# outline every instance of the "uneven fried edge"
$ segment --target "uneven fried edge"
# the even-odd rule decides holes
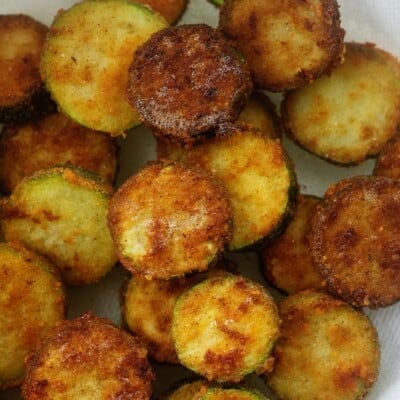
[[[186,25],[167,28],[156,33],[136,51],[135,56],[129,70],[128,99],[139,114],[143,123],[153,129],[154,134],[182,144],[190,145],[203,140],[222,125],[234,122],[238,117],[253,88],[247,64],[228,43],[218,30],[204,24]],[[186,37],[196,42],[196,52],[187,48]],[[166,55],[163,60],[155,57],[160,52]],[[153,109],[158,102],[159,108]],[[145,77],[151,73],[150,78]],[[213,104],[212,110],[209,104]]]
[[[117,168],[117,145],[115,140],[108,134],[90,129],[78,124],[61,114],[55,113],[35,121],[22,124],[8,124],[4,125],[0,140],[0,188],[5,193],[11,193],[19,181],[25,176],[30,175],[37,170],[64,164],[64,160],[68,160],[67,164],[92,171],[100,176],[112,185],[115,179]],[[42,157],[45,152],[46,158]]]
[[[368,288],[360,287],[358,282],[355,280],[353,287],[343,286],[341,282],[336,279],[334,268],[331,272],[326,266],[326,258],[323,248],[324,247],[322,230],[327,219],[331,214],[335,216],[343,200],[352,196],[352,191],[356,192],[363,189],[364,187],[376,189],[377,193],[387,187],[393,186],[397,188],[397,192],[400,192],[400,181],[394,180],[389,178],[376,176],[354,176],[354,177],[343,179],[328,188],[321,202],[317,205],[315,213],[311,221],[311,228],[309,236],[310,249],[313,262],[319,270],[323,278],[324,282],[328,291],[357,307],[364,307],[375,308],[384,307],[393,303],[400,299],[400,288],[396,295],[392,293],[387,293],[387,287],[381,287],[381,295],[373,294],[369,293]],[[384,248],[388,251],[387,260],[397,268],[399,262],[393,252],[392,246],[386,244]],[[385,211],[391,213],[393,218],[397,215],[397,210],[400,206],[395,204],[389,205],[381,204]],[[350,231],[347,238],[345,238],[347,245],[351,245],[352,236]],[[391,281],[386,283],[387,285],[396,284],[396,282]],[[379,282],[377,288],[379,288],[384,282]],[[372,282],[370,278],[368,285],[370,286]],[[400,283],[397,282],[397,286],[400,287]]]
[[[400,127],[397,135],[387,142],[379,153],[374,166],[373,175],[389,177],[389,178],[400,179]]]
[[[18,76],[18,80],[28,79],[31,81],[31,85],[25,89],[23,95],[16,95],[14,88],[9,86],[12,81],[9,79],[0,79],[0,119],[2,123],[28,121],[49,113],[55,111],[56,107],[55,103],[51,100],[51,96],[47,91],[39,73],[39,53],[41,49],[32,49],[31,47],[28,60],[22,60],[18,63],[14,63],[12,73]],[[0,16],[0,25],[10,31],[14,29],[18,30],[22,28],[31,30],[32,34],[42,38],[43,44],[49,28],[47,26],[29,16],[22,14],[4,14]],[[36,60],[32,58],[32,50],[36,50]],[[2,71],[7,78],[9,71]],[[20,66],[23,61],[23,68]]]
[[[342,365],[338,365],[332,372],[338,378],[334,381],[338,389],[351,389],[355,379],[361,379],[365,385],[363,393],[355,393],[354,399],[362,400],[375,382],[379,374],[380,356],[380,346],[379,339],[376,329],[367,316],[360,310],[355,309],[346,303],[326,293],[313,289],[308,289],[289,296],[282,300],[278,306],[280,315],[282,319],[281,335],[273,351],[273,355],[276,359],[276,369],[266,376],[266,382],[269,386],[279,372],[280,368],[279,361],[285,353],[285,349],[296,351],[299,355],[295,361],[291,356],[289,365],[286,361],[286,366],[299,375],[303,374],[302,365],[312,367],[320,379],[322,372],[317,365],[310,364],[311,360],[307,358],[308,351],[306,347],[300,347],[297,341],[298,337],[313,335],[309,328],[311,320],[325,320],[329,326],[329,322],[323,314],[330,311],[345,316],[352,317],[359,320],[363,320],[365,330],[360,331],[360,336],[366,336],[371,338],[371,346],[374,352],[368,354],[369,362],[363,365],[355,365],[355,369],[343,369]],[[347,340],[345,331],[341,330],[339,326],[330,330],[330,337],[326,339],[331,347],[339,346]],[[326,398],[324,393],[320,393],[321,397],[317,396],[312,398],[319,399]],[[285,381],[284,385],[286,389],[292,383]],[[329,399],[335,398],[335,392],[329,394]],[[311,376],[308,385],[312,385],[313,380]],[[310,347],[315,346],[317,343],[309,343]],[[293,398],[297,398],[298,393],[293,393]],[[274,386],[275,395],[278,388]],[[338,357],[342,356],[338,351]]]
[[[258,87],[275,92],[280,92],[296,88],[311,82],[322,75],[328,74],[338,65],[342,62],[344,49],[343,41],[345,32],[340,25],[340,18],[339,7],[336,0],[321,0],[321,5],[326,22],[324,26],[326,30],[326,37],[322,37],[318,45],[326,50],[326,59],[322,60],[320,64],[308,70],[302,69],[291,79],[275,82],[269,81],[267,70],[264,76],[255,73],[252,67],[253,62],[252,58],[251,49],[246,42],[241,41],[243,26],[237,27],[241,29],[236,33],[236,27],[231,26],[231,15],[236,3],[241,0],[225,0],[221,6],[219,26],[223,33],[233,44],[237,48],[242,51],[247,58],[253,75],[253,79]],[[249,36],[252,39],[257,32],[257,16],[250,13],[248,22]],[[253,52],[256,54],[256,61],[263,49],[258,49]],[[299,54],[300,59],[305,56]],[[282,71],[286,67],[282,65]]]
[[[26,360],[26,377],[22,385],[23,398],[27,400],[40,400],[47,385],[46,381],[36,381],[34,377],[36,369],[42,368],[46,360],[46,356],[53,351],[62,352],[66,365],[71,357],[71,364],[85,363],[85,359],[94,362],[96,355],[92,351],[88,354],[75,354],[74,349],[74,340],[84,343],[91,333],[108,334],[112,347],[119,346],[119,350],[125,348],[125,360],[117,360],[120,364],[120,374],[116,377],[121,382],[121,386],[132,395],[130,384],[125,370],[135,368],[137,377],[141,382],[141,388],[135,388],[135,399],[140,400],[150,399],[152,388],[152,382],[155,378],[147,358],[147,353],[135,337],[116,326],[110,319],[97,317],[88,312],[82,316],[71,320],[67,320],[57,326],[53,331],[42,343],[39,349]],[[104,343],[98,343],[99,353],[103,352]],[[52,374],[57,375],[57,371],[51,370],[49,380],[51,380]],[[67,367],[60,364],[60,372]],[[124,396],[123,391],[116,396]],[[100,370],[103,365],[96,365]],[[81,360],[73,360],[79,356]],[[77,382],[68,382],[73,385]],[[95,344],[89,342],[89,346]]]
[[[124,255],[124,247],[120,241],[122,232],[120,228],[121,216],[120,209],[126,202],[125,197],[129,197],[129,193],[136,190],[137,184],[137,180],[148,179],[147,174],[151,171],[157,175],[165,168],[172,166],[178,171],[188,171],[192,176],[199,180],[207,181],[210,187],[215,193],[214,201],[219,204],[218,213],[213,213],[215,225],[204,233],[203,239],[207,238],[215,240],[218,248],[214,258],[209,265],[188,265],[188,270],[184,273],[206,270],[217,261],[225,248],[226,243],[230,241],[232,234],[232,211],[225,188],[214,176],[207,171],[196,166],[174,161],[162,159],[164,160],[150,161],[124,182],[114,195],[110,202],[108,217],[108,224],[115,244],[115,248],[117,256],[122,265],[129,271],[134,274],[143,274],[149,279],[167,279],[184,275],[183,273],[175,274],[168,273],[169,268],[161,270],[161,259],[160,262],[160,268],[156,271],[152,268],[137,265],[128,257]],[[159,258],[162,254],[162,248],[157,241],[158,232],[153,230],[153,235],[156,241],[153,247],[156,251],[150,254],[146,254],[146,258],[150,259],[150,264],[154,264],[154,259]],[[206,200],[210,203],[210,197]]]

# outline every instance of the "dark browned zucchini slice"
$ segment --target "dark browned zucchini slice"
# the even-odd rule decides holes
[[[110,320],[86,314],[81,317],[66,321],[58,326],[52,334],[46,338],[38,349],[27,361],[27,374],[22,387],[22,392],[24,400],[40,400],[69,399],[92,400],[127,399],[150,400],[154,376],[147,358],[147,352],[136,338],[114,325]]]
[[[127,101],[126,90],[128,79],[128,68],[133,59],[136,48],[149,38],[151,34],[167,26],[165,19],[147,7],[128,0],[88,0],[77,4],[57,14],[52,24],[45,44],[41,61],[41,72],[47,88],[63,112],[79,123],[92,129],[103,131],[115,135],[121,134],[126,130],[140,123],[138,116]]]
[[[108,215],[109,224],[119,259],[126,269],[136,274],[142,274],[149,279],[168,279],[175,276],[181,276],[190,272],[206,270],[220,256],[231,236],[231,208],[224,187],[211,175],[196,167],[170,161],[160,161],[147,163],[140,171],[126,180],[112,198]]]
[[[375,308],[389,305],[400,299],[400,235],[399,231],[400,221],[400,181],[384,177],[370,176],[357,176],[340,181],[329,189],[320,203],[312,220],[310,236],[310,245],[313,262],[317,265],[329,291],[357,307],[365,307]]]
[[[225,273],[210,277],[198,284],[186,290],[178,299],[175,304],[172,323],[172,335],[179,360],[186,367],[210,380],[222,382],[239,382],[248,374],[255,371],[259,373],[266,371],[271,367],[271,360],[269,355],[278,336],[280,322],[275,302],[263,286],[242,276]]]
[[[344,32],[340,26],[340,15],[336,0],[285,1],[277,0],[226,0],[220,10],[219,27],[223,33],[244,55],[247,59],[256,84],[261,88],[273,91],[283,91],[304,85],[322,75],[328,73],[341,61],[344,49],[343,42]]]
[[[40,57],[48,29],[45,25],[26,15],[20,14],[2,14],[0,18],[0,122],[24,121],[31,119],[49,111],[54,107],[49,95],[45,90],[39,71]]]
[[[9,124],[4,126],[0,139],[0,186],[4,193],[10,193],[24,177],[30,175],[37,170],[58,165],[73,165],[96,173],[112,185],[115,178],[117,166],[117,148],[115,140],[107,134],[86,128],[74,122],[62,114],[56,113],[30,123],[20,124]]]
[[[267,376],[267,383],[277,397],[283,400],[311,399],[320,400],[354,400],[363,399],[377,378],[380,360],[380,348],[377,333],[373,325],[366,315],[344,302],[325,293],[312,290],[306,290],[289,296],[280,303],[279,310],[282,321],[281,334],[272,353],[275,358],[274,370]]]
[[[183,160],[198,165],[214,174],[226,187],[232,205],[233,215],[233,237],[229,244],[229,250],[240,250],[258,243],[274,234],[283,226],[287,219],[291,215],[297,187],[296,180],[292,166],[279,141],[264,137],[250,127],[240,126],[228,134],[214,137],[205,142],[189,148],[165,147],[165,152],[170,152],[169,157]]]
[[[204,24],[194,24],[167,28],[155,34],[137,50],[131,67],[128,92],[131,103],[136,109],[144,123],[155,130],[156,134],[186,144],[196,142],[221,125],[235,121],[238,117],[252,89],[250,74],[245,63],[217,30]]]
[[[369,157],[377,154],[388,140],[396,134],[400,119],[400,62],[391,54],[368,43],[347,43],[344,63],[336,68],[329,77],[321,77],[311,84],[287,93],[282,104],[282,117],[284,128],[291,139],[310,152],[326,160],[340,164],[357,164]]]
[[[0,382],[0,390],[20,384],[25,372],[24,360],[39,344],[42,339],[50,333],[54,326],[64,319],[66,302],[64,289],[53,265],[44,258],[16,244],[0,243]]]
[[[297,196],[296,207],[293,217],[289,222],[283,233],[274,240],[267,244],[261,252],[262,258],[262,266],[264,274],[268,282],[283,291],[290,294],[304,289],[313,288],[322,288],[322,278],[318,270],[312,262],[311,256],[309,248],[308,237],[311,225],[311,219],[314,214],[315,208],[321,199],[314,196],[301,194]]]
[[[154,10],[158,12],[165,17],[168,23],[172,25],[176,23],[180,18],[184,12],[188,4],[188,0],[131,0],[150,6]]]
[[[9,197],[3,200],[1,211],[2,227],[5,239],[9,241],[20,241],[27,247],[49,258],[59,270],[63,280],[68,284],[74,285],[87,284],[98,281],[111,270],[116,260],[112,238],[108,229],[106,215],[112,191],[111,186],[97,180],[86,171],[68,167],[55,167],[38,171],[22,180]]]
[[[400,179],[400,135],[398,134],[387,142],[378,155],[373,172],[374,175],[383,176],[396,179]]]

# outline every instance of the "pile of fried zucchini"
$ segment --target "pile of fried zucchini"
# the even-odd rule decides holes
[[[378,378],[381,353],[376,329],[362,309],[386,307],[400,301],[400,165],[398,131],[400,124],[400,63],[395,56],[371,43],[346,42],[337,0],[212,0],[220,20],[217,28],[201,23],[178,23],[187,6],[187,0],[83,0],[57,13],[49,27],[24,14],[0,15],[0,191],[0,223],[4,243],[0,243],[0,391],[19,386],[24,400],[69,399],[151,399],[157,379],[152,367],[160,363],[177,367],[191,376],[161,395],[165,400],[267,400],[265,392],[282,400],[356,400],[364,398]],[[339,180],[320,197],[300,192],[294,164],[281,141],[283,135],[323,161],[348,167],[372,157],[378,158],[373,174]],[[126,273],[120,288],[121,325],[88,311],[79,317],[67,318],[69,287],[91,285],[105,278],[118,263]],[[156,155],[121,183],[118,179],[120,147],[139,124],[148,128],[156,142]],[[231,260],[241,252],[257,255],[262,283]],[[280,104],[274,104],[268,91],[282,94]],[[251,377],[260,377],[262,388],[253,386]]]

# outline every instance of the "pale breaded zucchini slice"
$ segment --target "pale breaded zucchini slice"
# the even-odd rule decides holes
[[[202,140],[220,126],[236,120],[252,90],[252,83],[246,63],[228,43],[218,30],[204,24],[186,24],[180,26],[167,28],[155,34],[137,50],[129,71],[129,82],[128,93],[130,101],[139,114],[144,124],[153,129],[157,135],[184,144],[190,144]]]
[[[279,399],[286,400],[311,399],[316,400],[358,400],[364,398],[366,394],[377,378],[380,360],[380,349],[377,332],[368,317],[360,311],[353,308],[348,304],[325,293],[314,290],[305,290],[289,296],[279,304],[279,312],[282,319],[281,335],[278,339],[272,354],[275,358],[274,370],[267,375],[266,381],[268,385]]]
[[[114,183],[117,167],[117,147],[115,139],[102,132],[92,130],[76,123],[60,113],[55,113],[35,121],[23,124],[8,124],[4,126],[0,139],[0,187],[4,193],[11,193],[15,187],[24,177],[32,174],[38,170],[54,166],[73,165],[96,173],[110,184]]]
[[[118,257],[125,268],[136,274],[142,274],[148,279],[168,279],[175,276],[182,276],[190,272],[207,270],[210,265],[219,258],[231,236],[231,208],[224,187],[210,174],[199,168],[172,161],[150,161],[139,171],[126,180],[114,195],[111,201],[108,216],[108,221]]]
[[[247,375],[253,372],[262,373],[271,367],[270,353],[279,333],[280,320],[274,300],[263,286],[242,276],[226,273],[210,277],[183,292],[177,300],[174,307],[172,323],[172,335],[178,358],[185,367],[210,380],[221,382],[239,382]]]
[[[179,364],[171,334],[171,327],[173,308],[176,300],[181,293],[185,290],[204,279],[211,274],[219,273],[224,270],[230,271],[234,268],[229,260],[221,260],[215,267],[210,269],[204,273],[194,273],[183,277],[164,280],[157,279],[149,280],[139,275],[133,276],[128,281],[124,283],[121,289],[121,309],[122,317],[128,329],[138,336],[149,352],[149,357],[158,362]]]
[[[168,23],[172,25],[176,23],[180,18],[186,9],[189,0],[131,0],[147,5],[152,9],[160,13],[166,19]]]
[[[54,326],[65,318],[65,310],[66,304],[64,288],[53,265],[44,258],[16,244],[0,243],[0,250],[0,382],[0,390],[9,387],[15,386],[21,383],[25,372],[24,360],[39,344],[42,339],[50,333]]]
[[[205,381],[198,380],[190,383],[183,384],[167,396],[165,400],[243,400],[268,400],[260,392],[242,387],[230,387],[228,388],[220,387]]]
[[[24,400],[53,400],[57,399],[104,400],[133,399],[150,400],[154,376],[147,358],[147,352],[136,338],[115,325],[108,319],[95,317],[90,314],[86,314],[73,320],[66,321],[58,326],[43,342],[39,348],[27,361],[27,374],[22,386],[22,392]]]
[[[376,160],[373,172],[374,175],[380,176],[384,176],[395,179],[400,179],[400,135],[398,134],[387,142],[379,153]]]
[[[41,61],[41,72],[47,88],[62,111],[79,123],[92,129],[108,132],[113,135],[117,135],[139,123],[138,115],[127,101],[126,90],[128,79],[128,68],[133,59],[136,48],[149,38],[151,34],[167,26],[165,19],[144,6],[128,0],[88,0],[80,2],[57,14],[52,24],[45,44]]]
[[[214,174],[226,187],[232,205],[233,215],[233,236],[228,246],[230,250],[239,250],[257,243],[277,232],[291,214],[297,188],[296,180],[292,166],[282,146],[278,141],[264,137],[249,127],[240,126],[225,135],[217,136],[195,146],[177,151],[176,147],[166,148],[166,151],[172,149],[170,156],[198,165]]]
[[[340,14],[336,0],[285,1],[279,0],[225,0],[220,10],[219,27],[223,33],[244,55],[248,61],[256,85],[264,89],[279,92],[298,87],[312,81],[318,77],[329,72],[341,61],[344,48],[343,42],[344,32],[340,25]]]
[[[22,180],[9,197],[3,200],[1,209],[2,229],[6,240],[22,242],[25,246],[49,258],[59,270],[63,281],[71,285],[89,284],[97,281],[109,272],[116,261],[113,243],[107,224],[106,214],[112,191],[111,187],[95,179],[85,171],[66,167],[55,167],[38,171]]]
[[[261,251],[261,255],[262,269],[265,277],[269,283],[283,291],[290,294],[304,289],[313,288],[321,289],[323,286],[322,278],[317,267],[313,264],[309,247],[308,236],[311,226],[311,219],[314,214],[317,204],[322,200],[315,196],[299,194],[296,201],[296,208],[292,219],[290,220],[283,233],[274,240],[268,243]]]
[[[282,104],[282,119],[285,130],[290,138],[310,152],[326,160],[340,164],[357,164],[369,157],[377,154],[388,140],[396,134],[400,119],[400,62],[391,54],[368,43],[347,43],[344,63],[335,69],[329,77],[322,77],[311,84],[287,93]]]
[[[26,15],[20,14],[2,14],[0,18],[0,123],[27,120],[46,112],[54,107],[49,95],[46,91],[39,72],[40,57],[48,29],[45,25]]]
[[[310,248],[313,261],[319,269],[327,288],[330,292],[355,306],[375,308],[389,305],[400,299],[400,276],[398,272],[400,265],[400,181],[384,177],[372,176],[357,176],[340,181],[331,186],[318,206],[312,219],[310,235]]]

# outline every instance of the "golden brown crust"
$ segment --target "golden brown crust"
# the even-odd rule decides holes
[[[398,134],[386,143],[385,145],[379,153],[374,167],[373,174],[379,176],[384,176],[396,179],[400,179],[400,135]]]
[[[158,12],[165,17],[168,23],[172,25],[176,23],[180,18],[184,12],[188,4],[188,0],[134,0],[137,2],[150,6],[153,10]]]
[[[62,398],[97,399],[112,400],[134,398],[140,400],[150,400],[152,382],[154,378],[150,365],[147,359],[147,352],[139,343],[137,339],[116,326],[108,319],[95,317],[88,313],[83,316],[60,324],[54,331],[42,344],[38,351],[27,360],[27,371],[26,378],[22,386],[23,397],[27,400],[43,400],[64,397]]]
[[[296,399],[335,400],[352,400],[364,398],[366,394],[377,378],[380,360],[380,350],[377,332],[369,319],[362,313],[354,309],[346,303],[327,294],[313,290],[305,290],[284,299],[279,305],[279,311],[282,319],[281,334],[274,348],[273,353],[275,360],[274,370],[267,376],[267,383],[279,399],[292,400]]]
[[[109,225],[119,259],[124,266],[133,273],[143,274],[150,279],[167,279],[174,276],[180,276],[190,272],[206,270],[218,257],[231,237],[231,208],[224,187],[210,174],[196,167],[164,160],[147,164],[137,173],[129,178],[119,189],[111,200],[108,216]]]
[[[117,148],[115,140],[107,134],[89,129],[77,124],[62,114],[57,113],[27,124],[9,124],[4,126],[0,141],[0,186],[4,193],[10,193],[23,177],[30,175],[37,170],[58,165],[67,164],[77,166],[96,173],[109,183],[113,185],[117,167]]]
[[[223,33],[247,58],[255,83],[261,88],[273,91],[283,91],[301,86],[332,70],[335,66],[341,62],[344,48],[343,43],[344,32],[340,25],[340,15],[336,0],[316,0],[308,1],[292,0],[283,2],[279,0],[271,1],[258,0],[254,1],[244,0],[225,0],[220,12],[219,27]]]
[[[318,270],[312,263],[308,240],[308,234],[310,229],[311,221],[315,208],[321,199],[314,196],[299,194],[296,201],[296,209],[292,218],[281,235],[266,246],[262,251],[262,263],[263,271],[268,282],[287,293],[293,293],[304,289],[313,288],[322,288],[322,279]]]
[[[389,178],[373,176],[360,176],[346,179],[330,187],[322,202],[318,205],[312,221],[310,236],[311,257],[321,273],[329,291],[357,307],[366,307],[375,308],[389,305],[400,299],[400,250],[400,240],[398,228],[400,224],[400,182]]]
[[[25,371],[24,364],[24,359],[39,345],[41,340],[50,333],[54,326],[66,317],[66,307],[65,290],[53,265],[46,259],[28,250],[16,243],[0,243],[0,344],[0,390],[19,385],[22,380]]]
[[[142,120],[158,134],[185,143],[191,143],[200,139],[208,132],[223,124],[233,122],[239,115],[252,89],[252,84],[246,64],[228,44],[218,31],[204,24],[194,24],[167,28],[155,34],[137,50],[129,72],[130,76],[128,91],[130,101],[140,115]]]
[[[22,14],[5,14],[0,16],[0,122],[6,122],[17,121],[29,119],[49,110],[51,106],[50,98],[46,92],[39,71],[39,62],[42,49],[48,30],[46,26],[30,17]]]

